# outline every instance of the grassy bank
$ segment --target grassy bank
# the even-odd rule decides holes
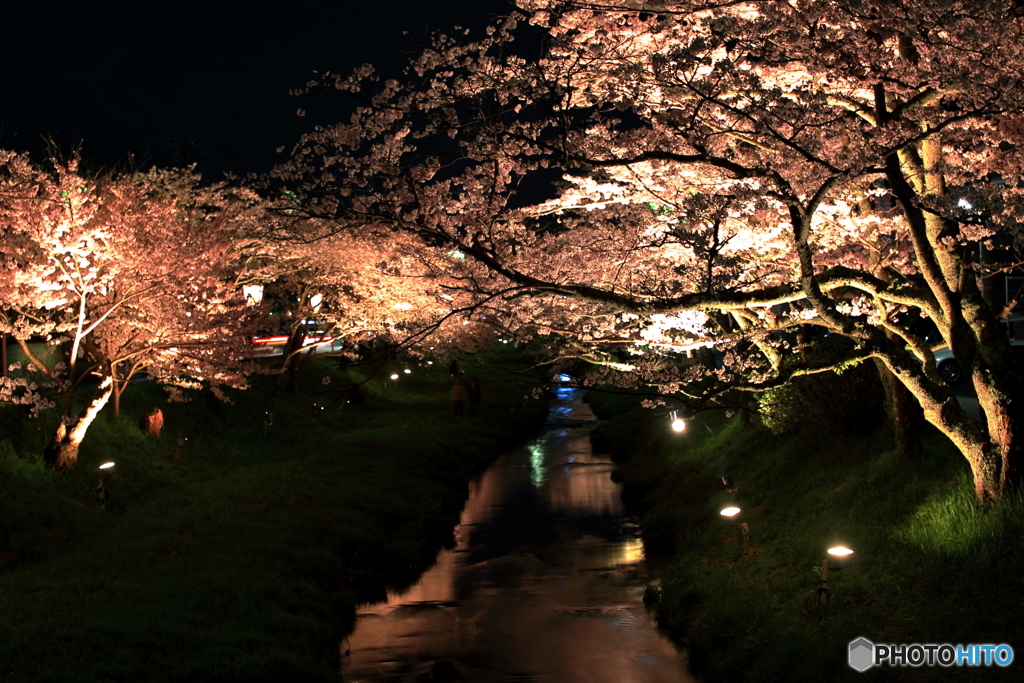
[[[187,404],[168,404],[159,388],[145,383],[127,390],[120,418],[104,411],[85,439],[77,466],[61,477],[43,468],[39,454],[53,426],[52,414],[31,422],[15,407],[0,408],[0,681],[337,681],[338,642],[352,625],[355,604],[383,597],[385,589],[406,585],[431,563],[440,545],[453,541],[451,533],[467,494],[468,480],[497,454],[541,425],[545,407],[523,397],[530,389],[470,363],[463,366],[484,381],[484,403],[479,417],[455,418],[448,394],[451,379],[446,370],[396,364],[397,381],[375,379],[364,385],[361,402],[345,389],[361,376],[325,360],[306,368],[301,396],[278,393],[273,408],[273,424],[264,428],[266,405],[262,388],[234,394],[230,405],[200,394]],[[99,463],[117,462],[106,510],[101,511],[95,496]],[[138,420],[155,406],[165,413],[165,434],[157,441],[141,433]]]
[[[937,432],[927,435],[922,459],[908,462],[895,457],[891,435],[883,427],[839,438],[822,428],[805,424],[779,436],[742,418],[704,412],[679,436],[670,431],[666,420],[638,407],[636,400],[593,393],[588,399],[607,422],[595,435],[595,446],[615,453],[627,503],[640,513],[647,552],[662,562],[660,589],[653,590],[659,622],[690,655],[692,670],[706,681],[930,680],[953,675],[959,680],[1018,680],[1024,661],[1024,596],[1020,578],[1024,573],[1024,504],[1018,492],[996,510],[982,511],[975,502],[967,464]],[[874,668],[861,675],[847,667],[847,644],[861,635],[876,643],[1009,643],[1017,656],[1010,668],[958,668],[954,673],[928,668]],[[819,584],[812,568],[820,565],[827,547],[839,541],[856,550],[853,566],[831,575],[832,602],[826,609],[807,612],[802,598]],[[726,496],[715,485],[716,476],[731,475],[750,530],[752,555],[744,558],[737,528],[722,523],[719,512]]]

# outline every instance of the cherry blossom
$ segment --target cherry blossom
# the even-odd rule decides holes
[[[237,286],[237,236],[256,197],[247,192],[216,186],[201,189],[191,172],[160,171],[94,178],[81,176],[74,162],[45,171],[18,154],[0,153],[0,246],[5,275],[0,279],[0,328],[16,338],[34,371],[61,394],[62,419],[46,455],[48,462],[61,470],[73,465],[86,430],[112,396],[116,405],[125,386],[141,371],[171,388],[207,386],[217,392],[224,386],[244,387],[244,373],[250,369],[252,317]],[[13,402],[43,401],[37,384],[16,379],[6,381],[0,396]],[[29,339],[47,339],[58,348],[61,361],[51,369],[28,345]],[[99,383],[82,414],[73,415],[74,393],[93,377]]]
[[[410,65],[406,79],[378,84],[370,67],[343,78],[325,73],[314,82],[362,100],[350,122],[318,128],[300,141],[276,178],[302,197],[304,217],[321,222],[325,235],[387,228],[418,252],[457,315],[488,320],[513,335],[544,340],[555,357],[573,355],[616,368],[627,347],[647,360],[629,364],[631,381],[659,387],[665,396],[700,408],[726,388],[761,390],[801,374],[837,370],[869,357],[876,359],[921,403],[926,419],[952,440],[970,464],[981,500],[997,498],[1006,482],[1019,477],[1021,414],[1017,367],[997,312],[982,294],[975,256],[998,235],[1016,239],[1024,205],[1020,190],[1024,42],[1014,2],[969,0],[827,0],[710,3],[688,0],[612,1],[519,0],[524,13],[504,19],[477,43],[442,34]],[[847,342],[844,358],[821,365],[795,362],[783,333],[811,320]],[[932,351],[948,343],[978,395],[983,419],[968,417],[937,372]],[[725,366],[699,375],[680,366],[676,350],[709,343],[725,352]],[[941,339],[926,342],[907,321],[929,318]],[[696,330],[688,316],[698,311],[709,323]],[[443,260],[455,249],[465,261]]]

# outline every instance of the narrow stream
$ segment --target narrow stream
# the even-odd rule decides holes
[[[360,609],[355,630],[341,648],[349,653],[343,673],[349,683],[461,680],[469,682],[634,683],[691,683],[684,659],[658,631],[640,600],[647,575],[637,527],[622,509],[618,486],[609,478],[613,467],[608,457],[592,454],[589,431],[597,421],[577,389],[560,388],[552,405],[545,433],[530,445],[501,456],[473,485],[456,534],[457,548],[440,552],[436,565],[422,576],[419,583],[404,593],[390,595],[387,602]]]

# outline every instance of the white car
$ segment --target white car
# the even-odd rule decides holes
[[[943,347],[933,352],[938,372],[946,382],[952,384],[961,380],[963,376],[963,372],[956,361],[950,348],[948,347]]]
[[[933,352],[938,372],[946,382],[952,384],[958,382],[964,377],[964,373],[956,361],[950,348],[948,346],[937,349]],[[1024,347],[1024,339],[1010,339],[1011,346],[1017,348]]]

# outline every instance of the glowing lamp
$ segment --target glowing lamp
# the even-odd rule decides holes
[[[854,551],[844,546],[836,546],[828,549],[829,561],[829,568],[833,570],[839,570],[850,565]]]
[[[671,422],[672,429],[676,432],[683,432],[686,427],[685,423],[682,419],[676,418]]]
[[[404,369],[404,373],[407,374],[411,374],[411,369]]]
[[[720,514],[724,517],[728,519],[735,518],[741,512],[741,508],[733,506],[725,508],[721,510]]]
[[[399,376],[398,374],[392,374],[389,379],[396,380],[400,377]]]
[[[113,476],[115,468],[115,462],[106,462],[99,466],[100,473],[99,480],[99,484],[97,488],[97,498],[102,506],[106,502],[108,495],[105,488],[105,482],[110,481]]]

